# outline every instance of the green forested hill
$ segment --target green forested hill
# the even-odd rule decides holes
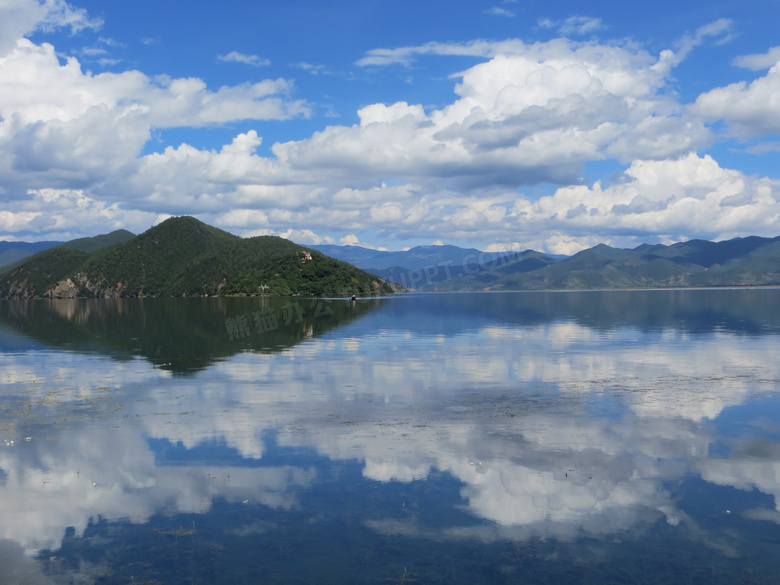
[[[191,217],[176,217],[168,220],[127,241],[92,252],[71,249],[64,245],[32,256],[0,280],[0,296],[8,298],[61,297],[195,296],[222,294],[293,294],[318,295],[383,294],[392,292],[389,284],[350,265],[276,236],[266,236],[244,239],[210,226]]]
[[[108,234],[92,237],[82,238],[48,247],[36,254],[26,256],[16,262],[0,267],[0,298],[32,298],[40,296],[50,289],[52,282],[56,283],[65,278],[88,258],[91,253],[112,245],[124,242],[136,236],[127,230],[118,230]]]
[[[2,277],[0,281],[0,298],[34,298],[41,297],[61,280],[76,269],[90,257],[86,252],[64,248],[58,246],[40,252],[29,257]]]
[[[46,241],[33,243],[23,242],[0,242],[0,275],[7,273],[23,263],[28,258],[37,252],[51,251],[58,249],[51,258],[59,258],[68,253],[62,253],[63,248],[90,253],[112,245],[124,242],[136,236],[123,228],[110,233],[92,237],[81,238],[65,242]]]
[[[86,237],[68,241],[61,244],[61,247],[92,253],[116,244],[123,243],[135,237],[134,233],[121,229],[107,234],[100,235],[93,237]]]

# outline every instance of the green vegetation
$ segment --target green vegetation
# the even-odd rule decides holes
[[[632,249],[620,249],[601,244],[562,260],[530,250],[483,265],[474,274],[476,254],[470,252],[458,261],[437,262],[431,271],[394,268],[377,271],[377,277],[317,251],[271,235],[244,239],[189,217],[172,218],[138,236],[122,230],[101,236],[71,241],[29,256],[0,275],[0,298],[68,298],[293,295],[321,296],[380,295],[403,289],[387,281],[401,271],[400,283],[423,290],[444,291],[585,289],[780,285],[780,238],[747,237],[721,242],[694,240],[672,245],[642,245]],[[468,266],[470,274],[457,278]]]
[[[437,283],[434,290],[441,291],[591,289],[780,285],[780,238],[749,237],[720,242],[697,240],[671,245],[642,245],[632,249],[620,249],[601,244],[558,262],[549,262],[549,258],[523,253],[518,260],[481,273]]]
[[[110,246],[128,241],[136,236],[132,232],[122,229],[106,234],[100,235],[93,237],[89,237],[72,240],[61,244],[62,247],[78,250],[90,253],[95,252]]]
[[[0,256],[0,275],[9,273],[24,263],[37,251],[41,266],[32,268],[42,273],[33,279],[39,284],[47,282],[46,276],[61,272],[65,274],[73,267],[77,257],[62,251],[64,249],[90,253],[95,252],[104,248],[127,241],[136,236],[127,230],[117,230],[108,234],[77,239],[62,243],[56,242],[21,243],[17,244],[3,242],[4,245],[0,248],[5,250]],[[56,267],[57,259],[64,259],[63,272]],[[45,252],[53,255],[49,257]]]
[[[70,242],[30,257],[0,280],[0,298],[66,297],[158,297],[224,295],[291,294],[331,296],[386,294],[392,292],[390,284],[350,265],[278,237],[268,236],[243,239],[189,217],[177,217],[168,220],[131,239],[110,245],[112,235]]]
[[[33,298],[42,296],[54,285],[64,279],[89,258],[89,254],[81,251],[58,247],[47,249],[24,260],[22,264],[11,270],[0,281],[0,298]]]

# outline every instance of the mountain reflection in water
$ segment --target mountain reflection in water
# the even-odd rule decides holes
[[[780,400],[777,395],[780,346],[780,290],[720,290],[424,295],[359,301],[302,299],[187,299],[0,303],[0,582],[72,583],[440,582],[444,583],[589,582],[774,582],[780,570],[776,547],[780,533]]]

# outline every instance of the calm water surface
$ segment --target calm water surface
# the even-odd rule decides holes
[[[510,583],[780,583],[780,289],[427,295],[356,301],[290,298],[0,302],[0,584]]]

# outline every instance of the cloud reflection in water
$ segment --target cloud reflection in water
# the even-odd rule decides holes
[[[0,536],[18,542],[29,552],[55,547],[68,525],[81,532],[92,517],[146,522],[153,514],[206,513],[215,498],[285,509],[299,505],[299,495],[324,481],[314,469],[298,463],[251,467],[195,463],[160,464],[149,441],[159,439],[191,450],[215,440],[248,461],[264,461],[269,431],[282,448],[307,450],[334,461],[360,461],[366,481],[406,483],[423,480],[433,472],[449,474],[460,483],[460,495],[470,514],[488,523],[433,528],[412,518],[369,517],[364,523],[381,533],[426,535],[433,538],[572,537],[584,531],[594,536],[630,530],[661,519],[673,527],[690,519],[669,486],[696,475],[716,484],[758,490],[777,498],[778,456],[772,442],[758,465],[750,449],[735,449],[727,459],[711,455],[711,445],[720,440],[717,419],[726,410],[774,395],[777,387],[780,340],[776,335],[746,335],[725,331],[698,334],[682,328],[594,327],[574,318],[544,320],[526,325],[489,318],[444,334],[435,328],[416,332],[414,320],[387,327],[380,310],[372,324],[372,315],[275,353],[238,352],[189,377],[177,377],[141,359],[118,361],[99,355],[64,351],[0,353],[5,384],[3,437],[16,443],[0,451],[0,514],[5,519]]]

